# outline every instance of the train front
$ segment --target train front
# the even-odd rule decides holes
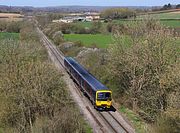
[[[111,107],[112,105],[112,92],[109,90],[100,90],[96,92],[96,107],[99,109],[107,109]]]

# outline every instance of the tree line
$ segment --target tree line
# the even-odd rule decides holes
[[[101,17],[105,19],[120,19],[135,18],[136,16],[136,12],[134,10],[126,8],[111,8],[113,9],[108,9],[101,12]]]
[[[173,9],[180,9],[180,4],[174,5],[173,5],[170,3],[163,5],[161,8],[157,7],[153,7],[153,9],[151,10],[156,11],[168,10]]]

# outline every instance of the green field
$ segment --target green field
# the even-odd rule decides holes
[[[178,27],[176,28],[180,27],[180,20],[160,20],[160,23],[166,26],[172,27],[174,28]],[[130,20],[114,20],[115,23],[124,24],[130,23],[132,21]]]
[[[107,46],[113,42],[112,36],[111,35],[95,34],[65,34],[64,37],[66,41],[70,41],[75,42],[79,41],[83,43],[83,45],[88,46],[86,47],[90,46],[95,45],[100,48],[107,48]]]
[[[12,33],[4,32],[0,32],[0,40],[5,39],[13,39],[18,40],[19,38],[19,33]]]
[[[177,28],[175,27],[180,27],[180,20],[160,20],[161,24],[165,24],[163,25],[171,27]],[[81,26],[90,28],[92,26],[92,22],[79,22],[75,24],[80,25],[81,25]],[[132,21],[133,20],[113,20],[113,22],[120,24],[126,24]],[[108,24],[106,23],[101,23],[105,26]]]
[[[177,28],[180,27],[180,20],[160,20],[161,24],[163,24],[167,26],[176,28],[177,26]]]
[[[170,12],[168,13],[161,13],[155,14],[143,15],[137,16],[137,19],[141,19],[150,18],[148,17],[153,18],[159,20],[160,20],[161,23],[167,26],[174,27],[174,28],[179,27],[180,27],[180,12]]]
[[[157,19],[180,19],[180,12],[178,13],[171,12],[167,13],[161,13],[155,14],[143,15],[137,16],[137,19],[140,19],[150,17]]]

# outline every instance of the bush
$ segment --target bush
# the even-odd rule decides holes
[[[52,38],[55,44],[58,45],[60,45],[63,41],[64,43],[64,40],[63,35],[61,31],[56,31],[58,32],[55,32]]]
[[[26,129],[31,126],[34,122],[37,114],[42,114],[47,115],[52,118],[53,112],[58,103],[59,108],[63,103],[63,100],[59,101],[61,96],[66,99],[65,95],[66,95],[65,91],[63,88],[65,85],[61,79],[59,78],[60,76],[52,66],[46,62],[39,61],[43,58],[38,57],[39,52],[42,53],[41,48],[34,44],[34,47],[37,49],[32,50],[32,44],[21,44],[15,43],[11,41],[9,42],[4,41],[0,43],[2,47],[1,52],[6,54],[0,56],[6,60],[1,60],[2,64],[1,65],[1,79],[0,77],[1,85],[1,100],[3,99],[4,103],[2,103],[0,107],[3,107],[0,112],[1,116],[0,121],[1,125],[2,123],[8,126],[20,128],[20,130],[23,130],[22,127]],[[10,46],[6,46],[7,43]],[[53,76],[52,78],[51,73]],[[59,97],[59,99],[56,98]]]
[[[21,28],[21,26],[23,22],[20,21],[16,22],[12,22],[0,21],[0,31],[7,32],[12,32],[19,33]]]
[[[79,115],[72,100],[68,94],[66,90],[66,86],[62,78],[62,74],[47,60],[47,53],[43,47],[36,40],[30,41],[29,38],[35,30],[34,26],[28,26],[22,30],[21,37],[24,39],[20,42],[13,40],[4,40],[0,41],[0,47],[1,45],[0,54],[0,93],[0,129],[5,132],[5,131],[20,132],[33,132],[38,124],[36,120],[47,118],[47,126],[44,120],[43,124],[38,127],[40,132],[40,130],[47,132],[58,132],[61,130],[67,132],[83,132],[83,126],[82,121],[78,119]],[[25,31],[30,31],[29,34],[24,35]],[[64,115],[61,114],[64,113]]]
[[[91,33],[94,34],[101,33],[102,25],[103,24],[99,21],[97,22],[93,22],[93,24],[91,28]]]
[[[23,41],[32,41],[39,42],[39,36],[37,32],[35,31],[35,27],[32,23],[28,22],[30,23],[26,22],[28,23],[24,23],[23,22],[22,27],[20,31],[20,40]]]
[[[0,31],[6,31],[7,26],[7,22],[3,21],[0,21]]]
[[[174,38],[171,30],[164,28],[157,23],[153,21],[147,21],[143,22],[138,22],[131,25],[126,25],[128,30],[126,33],[118,32],[115,35],[116,40],[116,44],[109,46],[109,63],[108,70],[110,77],[114,80],[111,80],[114,85],[116,89],[116,97],[118,98],[126,97],[126,100],[122,102],[127,105],[135,111],[142,110],[141,114],[143,114],[144,118],[148,121],[154,121],[159,113],[166,110],[168,106],[168,98],[169,94],[175,92],[179,86],[178,82],[179,78],[176,73],[175,78],[170,81],[168,77],[174,72],[174,67],[180,67],[178,61],[178,55],[179,47],[177,44],[176,38]]]
[[[172,111],[170,115],[165,114],[165,113],[158,117],[156,122],[154,126],[151,128],[150,132],[155,133],[178,133],[180,131],[180,127],[179,125],[180,121],[180,117],[178,116],[178,112],[176,113],[176,117],[175,117],[171,115],[172,113]]]
[[[116,32],[121,33],[126,33],[128,31],[127,27],[123,24],[119,24],[110,22],[110,23],[107,24],[106,30],[111,33],[114,34],[118,33]]]
[[[6,31],[9,32],[14,32],[19,33],[20,31],[22,22],[10,22],[7,24]]]
[[[80,25],[76,24],[74,24],[72,28],[72,32],[76,34],[84,34],[88,33],[88,30],[84,27]]]

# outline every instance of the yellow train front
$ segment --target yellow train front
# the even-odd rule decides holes
[[[106,108],[110,108],[112,105],[112,92],[108,90],[100,90],[96,92],[96,102],[95,102],[96,104],[96,108],[104,108],[102,109]]]
[[[83,90],[83,93],[87,95],[87,96],[90,100],[96,109],[107,109],[111,107],[112,105],[112,92],[104,85],[99,81],[83,67],[74,59],[70,57],[65,57],[64,61],[64,65],[67,71],[70,75],[73,80],[79,85],[79,89],[80,87],[82,92]]]

